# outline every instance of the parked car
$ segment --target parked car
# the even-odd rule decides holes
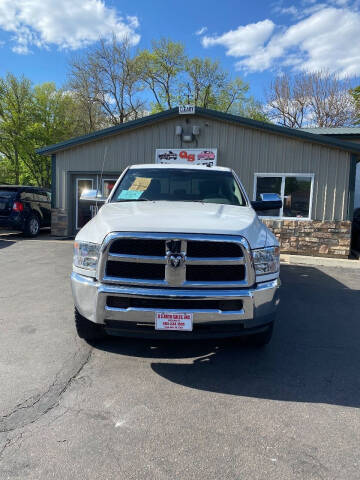
[[[167,152],[164,153],[160,154],[159,155],[159,159],[164,160],[162,159],[169,160],[173,159],[176,160],[177,158],[177,154],[171,151]]]
[[[209,151],[202,151],[202,152],[198,154],[198,160],[214,160],[215,158],[215,154],[213,152]]]
[[[0,229],[19,230],[23,232],[27,236],[34,237],[38,234],[41,227],[50,227],[51,221],[51,193],[47,189],[29,186],[22,186],[0,185]]]

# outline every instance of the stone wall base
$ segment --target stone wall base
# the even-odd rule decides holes
[[[280,243],[282,253],[317,256],[334,257],[348,257],[350,253],[351,235],[351,221],[304,221],[282,220],[270,220],[262,219],[263,223],[271,229],[278,239]]]
[[[52,211],[51,222],[51,235],[56,236],[67,236],[69,235],[68,228],[68,215],[66,210],[62,209],[54,209],[53,207]]]

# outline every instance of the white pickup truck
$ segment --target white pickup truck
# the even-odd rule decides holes
[[[236,174],[230,168],[181,165],[144,164],[128,167],[117,181],[108,199],[99,198],[98,192],[91,191],[81,197],[105,202],[95,217],[80,230],[75,239],[73,267],[71,278],[75,309],[75,322],[79,336],[88,340],[98,338],[105,334],[150,338],[222,338],[249,335],[254,345],[265,345],[270,341],[278,302],[279,274],[279,246],[275,237],[258,218],[255,210],[267,210],[281,207],[281,200],[275,195],[265,194],[260,201],[250,202]]]

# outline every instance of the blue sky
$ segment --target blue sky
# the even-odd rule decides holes
[[[360,82],[360,0],[302,0],[294,1],[280,0],[268,1],[202,0],[177,2],[166,0],[0,0],[0,77],[9,71],[17,75],[23,74],[36,83],[54,80],[59,87],[66,81],[67,62],[70,57],[81,53],[101,36],[108,37],[114,30],[119,36],[128,35],[136,48],[150,47],[151,40],[164,36],[184,43],[189,54],[220,59],[225,68],[249,82],[254,96],[260,98],[272,77],[285,70],[293,71],[326,69],[335,72],[341,76],[350,76],[356,84]]]

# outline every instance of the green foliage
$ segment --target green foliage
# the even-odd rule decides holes
[[[23,78],[18,79],[9,73],[5,79],[0,79],[0,181],[8,183],[18,183],[32,184],[49,187],[51,179],[51,170],[50,159],[36,154],[36,149],[46,145],[56,143],[83,132],[79,128],[78,110],[76,103],[72,96],[62,90],[57,90],[54,83],[46,83],[33,87],[28,79]]]
[[[177,82],[180,73],[184,71],[186,59],[183,45],[164,38],[152,43],[152,51],[146,50],[141,51],[137,57],[136,62],[138,75],[141,80],[150,90],[154,96],[153,113],[173,108],[176,104],[177,90]]]
[[[185,53],[183,45],[163,39],[158,42],[154,42],[152,51],[144,50],[137,56],[137,62],[139,78],[147,85],[153,94],[154,100],[151,104],[151,113],[156,113],[180,104],[192,104],[196,106],[249,117],[264,121],[268,121],[259,104],[248,96],[249,86],[240,77],[231,78],[230,74],[221,67],[220,63],[209,58],[188,58]]]
[[[18,79],[9,73],[5,79],[0,79],[0,153],[2,158],[5,159],[8,170],[8,175],[15,183],[19,183],[22,164],[21,152],[24,145],[23,133],[30,120],[31,112],[30,114],[32,99],[31,86],[31,82],[23,77]]]

